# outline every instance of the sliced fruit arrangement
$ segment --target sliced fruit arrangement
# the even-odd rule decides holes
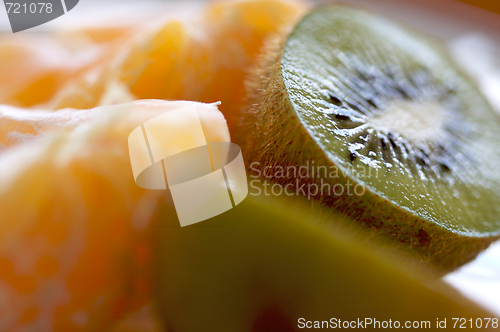
[[[0,331],[160,331],[163,324],[152,320],[147,306],[156,294],[151,312],[159,312],[169,332],[227,331],[295,331],[304,323],[338,318],[337,323],[369,316],[378,321],[428,321],[435,328],[437,319],[494,317],[437,281],[430,281],[423,268],[401,260],[397,242],[379,238],[382,233],[406,243],[419,258],[444,272],[467,262],[499,235],[499,176],[493,167],[500,159],[493,142],[500,123],[476,90],[448,60],[446,54],[426,38],[367,13],[338,6],[318,8],[303,19],[288,36],[272,41],[251,83],[250,108],[242,126],[237,126],[244,97],[244,79],[266,39],[289,29],[306,11],[308,4],[282,0],[216,1],[200,12],[156,22],[129,38],[130,25],[105,30],[91,28],[70,32],[89,43],[73,43],[63,32],[57,39],[34,38],[32,44],[4,39],[0,40],[0,103],[21,106],[38,106],[45,111],[0,105]],[[222,110],[249,163],[256,162],[271,175],[278,166],[302,166],[309,161],[344,173],[327,184],[360,185],[363,195],[319,196],[325,203],[345,211],[322,210],[323,204],[251,196],[231,211],[199,224],[180,229],[174,208],[167,192],[142,189],[135,184],[128,154],[127,137],[134,128],[156,116],[187,105],[197,106],[207,142],[230,141],[227,122],[214,104],[152,100],[92,108],[141,98],[188,99],[210,102],[223,100]],[[318,184],[313,176],[298,184]],[[373,227],[365,230],[360,220]]]
[[[309,167],[308,174],[298,179],[301,184],[330,185],[316,197],[348,213],[409,246],[422,260],[444,271],[453,269],[472,259],[500,235],[500,151],[495,143],[500,127],[500,119],[469,80],[461,74],[438,44],[424,36],[382,18],[360,10],[339,6],[318,7],[304,17],[291,33],[270,44],[261,66],[251,84],[253,88],[245,121],[237,141],[243,148],[246,161],[270,174],[288,166]],[[283,183],[296,183],[297,178],[275,177]],[[358,187],[358,191],[334,190],[336,184],[341,188]],[[323,173],[313,172],[318,165],[327,168]]]
[[[70,122],[57,130],[49,127],[43,140],[18,147],[2,154],[0,161],[0,271],[0,331],[34,330],[39,331],[101,331],[127,311],[141,306],[150,301],[151,243],[147,226],[154,213],[157,201],[163,192],[142,189],[135,184],[128,154],[128,136],[132,130],[151,118],[184,106],[193,105],[197,108],[207,140],[215,142],[230,140],[225,119],[214,105],[177,101],[140,101],[127,104],[100,108],[89,111],[93,117],[74,129],[75,124]],[[52,122],[59,112],[34,116],[43,129],[45,122]],[[67,111],[61,113],[61,121],[68,115]],[[76,120],[80,111],[74,110]],[[183,141],[174,143],[176,149]]]
[[[215,331],[220,332],[261,332],[272,331],[291,332],[311,328],[327,331],[333,328],[351,328],[366,329],[389,328],[427,328],[437,330],[437,322],[447,319],[449,329],[454,317],[471,317],[472,321],[493,316],[462,297],[439,281],[431,281],[402,261],[389,259],[390,253],[370,244],[361,233],[353,233],[351,228],[343,228],[352,222],[344,215],[309,207],[302,201],[287,201],[279,197],[249,196],[238,206],[223,214],[198,224],[182,228],[175,224],[176,216],[167,207],[153,226],[155,230],[155,275],[160,314],[168,331],[179,332]]]

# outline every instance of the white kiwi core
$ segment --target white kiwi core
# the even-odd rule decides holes
[[[381,132],[387,133],[391,132],[394,134],[404,137],[409,141],[418,142],[433,141],[437,140],[442,136],[445,119],[446,109],[439,101],[419,101],[396,100],[391,102],[384,107],[384,111],[369,120],[372,127]]]

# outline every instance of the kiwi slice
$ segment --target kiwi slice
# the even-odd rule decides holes
[[[286,37],[271,42],[254,77],[250,81],[249,106],[236,141],[243,147],[245,159],[253,171],[260,169],[280,183],[316,185],[322,189],[316,196],[328,204],[342,209],[357,218],[404,243],[422,260],[446,272],[469,261],[500,236],[500,150],[496,144],[500,125],[500,119],[475,87],[451,61],[445,50],[434,40],[383,18],[361,10],[334,5],[315,8],[301,20]],[[282,171],[291,167],[307,166],[308,171],[299,176]]]
[[[393,328],[404,328],[405,321],[416,322],[420,328],[428,327],[436,330],[438,321],[447,320],[447,327],[453,326],[453,317],[466,317],[476,323],[477,318],[494,317],[438,280],[430,280],[425,273],[394,257],[387,250],[368,242],[362,230],[353,230],[347,217],[330,209],[326,212],[317,207],[309,207],[300,201],[271,197],[248,196],[243,202],[228,212],[197,224],[180,228],[173,207],[161,207],[161,223],[154,225],[155,249],[155,292],[159,313],[167,330],[173,332],[277,332],[301,331],[321,323],[324,331],[334,328],[346,328],[344,321],[356,321],[356,328],[376,329],[379,325],[389,327],[389,319]]]

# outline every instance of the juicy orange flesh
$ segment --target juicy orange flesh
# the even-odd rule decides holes
[[[171,107],[160,101],[138,102],[128,116],[113,118],[116,107],[95,107],[149,98],[178,100],[223,101],[221,108],[230,123],[235,117],[244,96],[244,80],[265,40],[298,18],[308,7],[302,3],[280,0],[247,0],[243,1],[216,1],[197,13],[188,12],[144,26],[89,27],[42,36],[26,34],[0,38],[0,228],[0,292],[3,296],[0,305],[0,320],[10,330],[26,329],[54,331],[102,330],[131,310],[138,309],[150,301],[151,272],[150,268],[151,248],[146,223],[155,217],[155,205],[158,195],[137,187],[132,176],[126,141],[132,123],[148,114],[155,114]],[[230,141],[227,125],[223,117],[212,110],[202,122],[205,135],[213,141]]]
[[[46,138],[26,144],[14,142],[0,159],[0,228],[0,292],[4,295],[0,306],[0,320],[14,328],[31,328],[36,330],[71,331],[87,328],[102,330],[129,310],[139,309],[150,301],[151,271],[151,246],[147,224],[154,216],[156,204],[163,192],[142,189],[135,184],[128,152],[128,136],[132,130],[148,119],[173,109],[194,105],[198,110],[206,139],[211,142],[230,141],[226,121],[215,105],[190,102],[140,101],[122,105],[103,107],[88,111],[89,117],[82,117],[80,124],[59,123],[60,127],[43,126],[56,116],[59,112],[37,114],[40,125],[38,134]],[[78,110],[60,112],[62,117],[73,111],[78,118]],[[18,110],[18,120],[27,111]]]

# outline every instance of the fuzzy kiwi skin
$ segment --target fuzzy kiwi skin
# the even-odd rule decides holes
[[[316,165],[335,166],[328,156],[314,141],[302,125],[295,112],[288,95],[280,72],[282,55],[291,26],[266,43],[256,67],[247,80],[247,107],[243,110],[238,130],[233,132],[233,139],[242,149],[247,167],[256,162],[252,167],[262,172],[268,165],[272,171],[277,166],[285,167],[292,166],[299,167],[314,159]],[[344,212],[365,225],[399,243],[405,244],[402,249],[414,256],[421,265],[430,267],[439,275],[450,272],[472,260],[500,236],[476,237],[459,235],[429,222],[375,194],[367,188],[363,196],[352,195],[330,196],[318,195],[314,198],[332,207]],[[330,179],[331,185],[338,183],[344,185],[358,182],[346,175],[335,179]],[[316,184],[320,186],[319,179],[311,179],[299,178],[299,185]],[[274,182],[284,185],[294,183],[295,179],[289,182],[281,177]]]

